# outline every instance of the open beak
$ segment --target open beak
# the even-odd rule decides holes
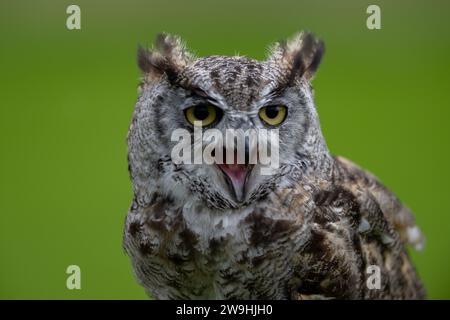
[[[245,164],[216,164],[223,173],[227,182],[227,183],[234,193],[235,198],[238,202],[242,202],[245,198],[246,188],[246,183],[253,167],[253,165]]]

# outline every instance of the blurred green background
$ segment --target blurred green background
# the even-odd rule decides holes
[[[134,280],[130,264],[121,247],[123,222],[132,196],[127,170],[125,137],[136,98],[139,73],[134,59],[137,44],[150,45],[156,33],[163,31],[180,34],[197,55],[223,54],[230,55],[237,53],[260,59],[264,58],[268,44],[304,29],[312,31],[326,41],[327,51],[314,83],[316,98],[324,132],[331,150],[347,157],[373,172],[413,210],[427,238],[427,246],[423,252],[411,253],[431,298],[450,298],[450,163],[449,140],[450,3],[446,1],[286,1],[282,0],[172,1],[86,1],[1,0],[0,8],[0,298],[117,299],[145,299],[146,295]],[[82,273],[82,290],[66,290],[66,267],[71,264],[80,265]],[[78,4],[81,8],[82,30],[66,30],[66,9],[69,4]],[[382,30],[366,29],[366,8],[370,3],[381,6]]]

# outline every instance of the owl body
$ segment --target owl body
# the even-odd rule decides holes
[[[159,299],[322,299],[424,298],[424,290],[406,251],[406,244],[420,246],[423,239],[410,211],[373,176],[345,159],[333,157],[329,152],[321,132],[310,81],[318,66],[323,50],[323,44],[304,32],[288,42],[277,44],[266,61],[261,62],[243,57],[227,57],[215,56],[197,59],[188,53],[178,38],[164,35],[158,37],[154,51],[139,51],[138,62],[144,74],[144,80],[128,136],[128,156],[134,196],[125,224],[124,247],[130,258],[138,281],[152,297]],[[277,105],[276,111],[285,110],[284,117],[277,126],[280,138],[280,165],[269,175],[261,175],[259,170],[264,164],[233,166],[246,173],[245,180],[235,182],[229,172],[214,164],[181,164],[173,162],[171,131],[180,128],[193,131],[187,111],[192,106],[197,108],[193,114],[199,116],[207,112],[203,122],[216,115],[211,125],[218,130],[274,128],[273,119],[281,118],[272,110],[265,115],[260,112]],[[373,266],[378,268],[380,276],[379,287],[370,284]],[[205,108],[205,103],[218,109]]]

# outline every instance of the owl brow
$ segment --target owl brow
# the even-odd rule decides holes
[[[277,83],[277,84],[274,88],[269,91],[269,93],[264,96],[264,99],[271,100],[277,97],[281,96],[288,87],[284,82],[280,83]]]
[[[192,85],[188,87],[183,88],[191,92],[190,96],[197,96],[201,98],[205,99],[213,103],[217,103],[217,99],[209,95],[202,89],[196,86],[192,86]]]
[[[276,84],[268,93],[264,95],[262,100],[267,101],[269,101],[279,97],[283,95],[286,90],[291,87],[287,82],[281,81]],[[307,85],[312,92],[313,89],[313,85],[307,81]],[[302,101],[304,98],[303,93],[302,95]]]

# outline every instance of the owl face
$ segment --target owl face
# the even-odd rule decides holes
[[[138,50],[138,63],[144,75],[140,96],[136,106],[128,138],[130,171],[137,197],[147,197],[156,190],[183,202],[194,196],[213,208],[219,209],[238,208],[260,199],[279,186],[288,184],[304,172],[313,168],[318,157],[327,151],[322,136],[314,103],[310,80],[316,70],[323,52],[323,44],[314,39],[312,35],[301,33],[288,42],[275,44],[267,61],[258,61],[243,57],[211,56],[197,59],[188,53],[178,38],[166,35],[158,36],[154,51]],[[224,160],[211,163],[197,163],[193,161],[181,163],[174,161],[173,151],[179,142],[174,137],[174,131],[183,130],[189,134],[189,145],[193,155],[199,144],[197,133],[207,134],[213,129],[225,138],[230,130],[255,133],[276,130],[277,134],[276,144],[279,160],[276,166],[259,161],[259,150],[246,139],[239,150],[235,144],[233,151],[226,143],[218,144],[216,139],[209,145],[213,155]],[[255,162],[250,161],[251,155],[256,153]],[[275,150],[269,143],[269,154]],[[234,155],[227,159],[226,153]],[[263,168],[270,169],[263,174]]]

